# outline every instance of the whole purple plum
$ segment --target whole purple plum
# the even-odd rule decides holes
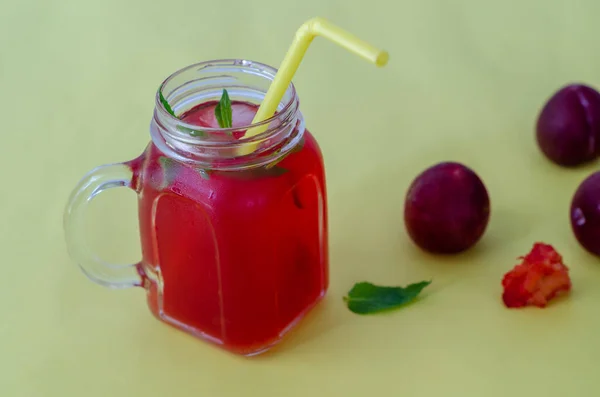
[[[600,170],[589,176],[580,184],[575,193],[571,203],[570,214],[571,226],[576,238],[579,242],[586,250],[595,255],[600,256]]]
[[[538,145],[546,157],[556,164],[567,167],[576,166],[589,162],[597,157],[600,145],[600,93],[588,86],[580,84],[572,84],[562,88],[551,97],[542,109],[538,117],[536,128],[536,137]]]
[[[448,254],[457,253],[468,249],[477,243],[484,233],[490,217],[490,201],[486,187],[476,173],[469,168],[459,163],[453,162],[442,162],[427,169],[417,176],[412,183],[406,195],[404,213],[405,226],[409,235],[416,245],[422,249],[431,253]]]

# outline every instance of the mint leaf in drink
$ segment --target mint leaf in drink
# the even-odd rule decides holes
[[[254,180],[260,178],[272,178],[279,177],[289,172],[289,170],[281,167],[273,167],[268,169],[265,167],[258,167],[256,168],[248,169],[244,170],[228,171],[224,171],[210,170],[210,174],[222,175],[222,176],[234,179],[241,180]]]
[[[270,168],[265,167],[261,169],[261,168],[256,169],[254,172],[256,176],[266,176],[273,177],[282,175],[288,172],[289,172],[289,170],[285,168],[278,166],[274,166],[276,167],[268,167]]]
[[[288,156],[291,154],[299,152],[303,149],[305,142],[305,137],[302,137],[302,138],[295,147],[291,149],[288,153],[283,156],[276,161],[273,162],[266,165],[267,170],[268,169],[276,166]]]
[[[199,137],[203,137],[205,136],[205,132],[200,130],[197,130],[185,127],[179,125],[176,127],[179,131],[190,134],[192,136]],[[174,117],[178,118],[180,117],[176,116],[174,112],[165,97],[163,96],[162,91],[159,90],[159,97],[160,101],[163,105],[166,111]]]
[[[159,97],[160,101],[164,107],[166,111],[174,117],[178,118],[177,117],[171,107],[168,102],[163,95],[162,90],[159,90]]]
[[[162,181],[161,179],[160,190],[165,189],[171,185],[175,179],[178,173],[182,166],[181,164],[169,157],[161,156],[159,159],[159,163],[161,167],[163,176]],[[202,168],[197,168],[198,172],[203,179],[207,180],[211,177],[209,176],[210,170]]]
[[[296,146],[290,151],[290,154],[299,152],[304,148],[305,140],[305,136],[303,136]]]
[[[179,167],[176,161],[168,157],[160,156],[159,161],[162,170],[163,176],[160,186],[161,190],[165,189],[172,184],[175,179]]]
[[[349,310],[357,314],[370,314],[398,308],[411,302],[420,294],[423,289],[429,285],[432,281],[422,281],[422,282],[411,284],[405,287],[377,286],[368,282],[362,282],[355,284],[344,299]]]
[[[227,90],[223,88],[223,92],[219,102],[215,108],[215,116],[220,128],[232,128],[232,111],[231,102]]]
[[[288,170],[284,168],[278,166],[270,168],[263,167],[259,167],[241,171],[235,171],[230,173],[230,176],[237,179],[245,180],[258,179],[256,178],[278,177],[288,172]]]
[[[203,137],[205,136],[205,132],[200,130],[197,130],[181,126],[177,126],[177,128],[178,130],[189,134],[192,136],[199,137]]]
[[[198,168],[197,170],[203,179],[208,180],[210,179],[210,170],[205,169],[201,168]]]

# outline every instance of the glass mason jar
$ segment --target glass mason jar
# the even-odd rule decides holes
[[[195,336],[215,343],[238,354],[249,355],[261,353],[277,343],[324,297],[328,286],[327,202],[323,159],[318,144],[305,126],[294,85],[290,84],[275,116],[261,123],[236,126],[236,119],[248,119],[256,110],[276,73],[274,68],[255,62],[243,60],[216,60],[193,65],[178,71],[165,80],[159,89],[177,117],[171,116],[157,92],[155,109],[150,125],[151,141],[139,157],[128,162],[101,166],[88,173],[73,191],[63,217],[69,253],[91,280],[109,287],[142,287],[146,290],[148,306],[158,319]],[[142,259],[138,264],[116,265],[104,262],[88,249],[84,232],[85,214],[88,204],[97,194],[110,188],[125,186],[137,192]],[[202,111],[202,106],[213,109],[221,95],[226,88],[233,104],[233,128],[224,129],[203,125],[202,118],[214,117],[214,112]],[[244,138],[245,129],[268,125],[265,131],[251,138]]]

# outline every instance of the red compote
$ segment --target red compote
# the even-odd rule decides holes
[[[285,332],[299,320],[324,296],[328,284],[327,215],[323,160],[319,147],[311,134],[306,130],[296,132],[303,135],[295,148],[275,164],[242,170],[220,170],[218,166],[201,168],[189,162],[179,162],[161,151],[154,143],[150,143],[143,155],[129,163],[135,176],[132,184],[139,194],[139,215],[143,257],[140,272],[144,275],[150,309],[160,319],[190,333],[213,341],[234,352],[248,355],[262,352],[280,340]],[[181,121],[201,127],[219,128],[215,115],[216,102],[209,102],[194,107],[178,117]],[[258,107],[252,104],[234,101],[231,106],[233,128],[250,125]],[[238,140],[245,134],[243,130],[224,137],[230,140]]]

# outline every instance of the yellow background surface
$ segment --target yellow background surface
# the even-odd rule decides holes
[[[533,128],[539,108],[558,87],[574,80],[600,86],[599,2],[595,0],[509,0],[503,1],[447,0],[307,0],[301,3],[267,0],[149,2],[140,0],[56,1],[3,1],[0,11],[0,162],[1,176],[0,237],[2,257],[0,332],[0,395],[8,397],[79,396],[364,396],[591,396],[600,394],[600,262],[580,249],[569,228],[568,207],[575,188],[598,164],[574,170],[561,169],[544,160],[534,144]],[[181,67],[203,60],[235,57],[251,59],[278,66],[299,24],[317,14],[390,51],[390,65],[380,70],[325,41],[316,39],[295,80],[308,126],[320,142],[326,161],[330,208],[331,287],[326,301],[274,352],[252,359],[236,357],[157,322],[147,311],[143,290],[112,291],[89,282],[67,256],[62,231],[62,212],[69,193],[84,172],[100,164],[132,159],[146,146],[155,90],[164,78]],[[491,194],[492,214],[487,232],[476,249],[450,259],[422,254],[408,241],[402,218],[404,194],[413,177],[427,167],[442,160],[459,160],[480,174]],[[545,309],[506,310],[501,303],[501,277],[538,239],[555,245],[571,269],[574,293]],[[109,191],[93,204],[89,229],[94,248],[108,260],[134,262],[140,255],[133,192]],[[430,278],[434,280],[418,303],[386,315],[363,317],[348,312],[341,299],[357,280],[399,285]]]

